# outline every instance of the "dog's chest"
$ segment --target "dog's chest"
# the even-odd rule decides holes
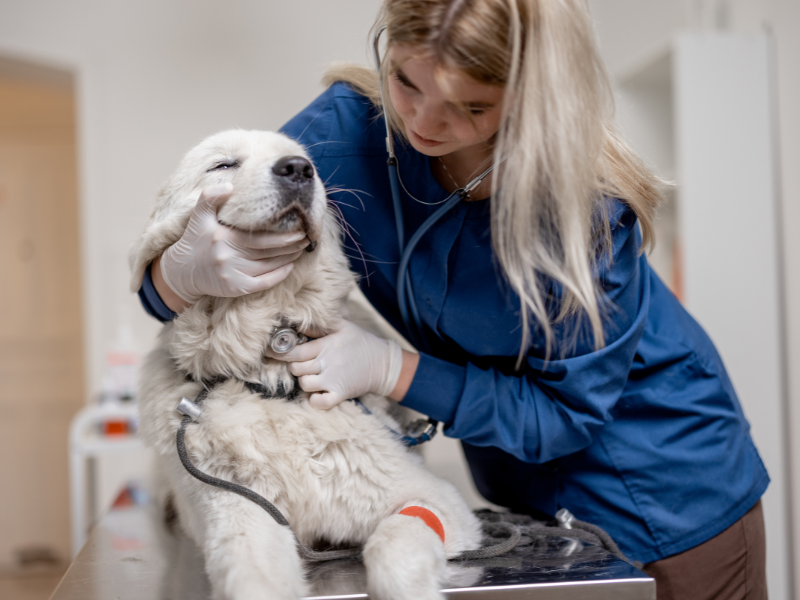
[[[401,475],[415,459],[393,436],[377,417],[365,414],[354,404],[346,403],[327,411],[315,410],[302,398],[291,401],[276,399],[263,399],[254,394],[211,394],[203,406],[203,420],[188,431],[189,451],[201,466],[218,476],[245,485],[280,505],[292,515],[315,505],[327,511],[340,504],[339,510],[375,510],[382,506]]]

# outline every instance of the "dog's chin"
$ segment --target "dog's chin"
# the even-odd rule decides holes
[[[313,224],[304,210],[296,207],[289,207],[268,219],[264,221],[249,222],[245,223],[229,222],[219,219],[220,224],[246,233],[257,234],[270,232],[275,233],[281,233],[304,232],[315,247],[318,236],[318,228]]]

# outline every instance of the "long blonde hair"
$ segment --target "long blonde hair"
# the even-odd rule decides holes
[[[531,317],[537,321],[545,336],[548,357],[553,340],[552,324],[583,311],[591,326],[595,349],[604,346],[602,292],[592,273],[598,259],[611,248],[611,231],[603,197],[621,197],[637,214],[643,238],[642,252],[654,243],[653,221],[661,183],[617,134],[613,121],[613,98],[606,70],[600,57],[586,0],[385,0],[374,29],[386,25],[387,47],[398,44],[416,47],[446,69],[458,69],[479,82],[506,87],[503,115],[492,158],[497,166],[504,157],[503,175],[492,180],[491,228],[494,251],[511,286],[521,299],[522,341],[518,366],[531,342]],[[331,67],[325,82],[346,81],[381,107],[377,75],[371,70],[350,64]],[[541,275],[559,282],[564,290],[558,315],[549,317]],[[387,93],[384,114],[396,131],[404,131]],[[386,86],[389,68],[381,67],[381,78]]]

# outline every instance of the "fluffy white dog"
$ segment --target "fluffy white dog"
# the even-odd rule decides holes
[[[327,205],[324,187],[299,144],[277,133],[234,130],[214,135],[190,151],[158,196],[157,205],[132,254],[133,288],[139,289],[145,267],[181,237],[201,189],[217,183],[231,182],[234,192],[218,212],[219,222],[244,231],[305,231],[317,249],[298,258],[288,278],[270,290],[236,298],[203,297],[167,326],[143,366],[139,389],[141,432],[146,442],[157,451],[167,476],[181,525],[202,550],[215,599],[298,599],[307,593],[302,562],[295,545],[363,546],[369,593],[375,599],[439,599],[447,558],[480,546],[480,525],[454,487],[426,471],[419,456],[405,448],[386,426],[399,431],[395,402],[370,395],[362,399],[372,415],[353,402],[344,402],[326,412],[312,408],[284,363],[264,357],[275,331],[287,325],[302,330],[330,331],[345,312],[345,298],[356,285],[341,248],[340,230]],[[182,418],[175,410],[182,397],[197,398],[205,381],[227,378],[211,387],[198,420],[187,427],[186,446],[191,461],[204,473],[248,487],[275,504],[286,517],[296,536],[250,500],[191,478],[179,461],[175,439]],[[398,513],[409,507],[420,507],[436,515],[432,520]],[[443,538],[428,524],[437,517],[444,529]],[[263,385],[266,393],[253,392],[246,382]],[[280,168],[290,160],[294,168]]]

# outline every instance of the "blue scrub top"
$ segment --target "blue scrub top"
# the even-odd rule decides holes
[[[461,439],[477,488],[489,501],[522,512],[552,516],[561,506],[607,530],[629,557],[647,563],[687,550],[713,537],[742,517],[759,500],[770,480],[750,437],[749,428],[721,359],[707,335],[658,278],[639,251],[641,241],[635,214],[623,201],[608,200],[613,242],[612,259],[600,259],[597,274],[604,293],[606,347],[595,352],[584,323],[572,321],[555,327],[558,340],[549,363],[544,361],[544,337],[539,327],[532,326],[533,343],[521,372],[514,371],[521,340],[519,299],[505,281],[493,253],[490,232],[490,200],[459,203],[423,237],[411,258],[409,269],[429,351],[421,354],[418,370],[402,404],[444,422],[444,434]],[[346,224],[345,245],[352,269],[361,275],[360,286],[371,303],[399,331],[407,336],[397,305],[395,286],[399,255],[386,162],[384,121],[370,102],[343,84],[335,84],[282,128],[284,132],[305,145]],[[415,197],[432,203],[448,196],[431,174],[428,158],[398,139],[396,145],[402,180]],[[420,203],[401,192],[406,241],[437,207]],[[156,309],[151,280],[147,276],[141,296],[150,313],[170,318]],[[557,310],[560,286],[544,280],[553,310]]]

